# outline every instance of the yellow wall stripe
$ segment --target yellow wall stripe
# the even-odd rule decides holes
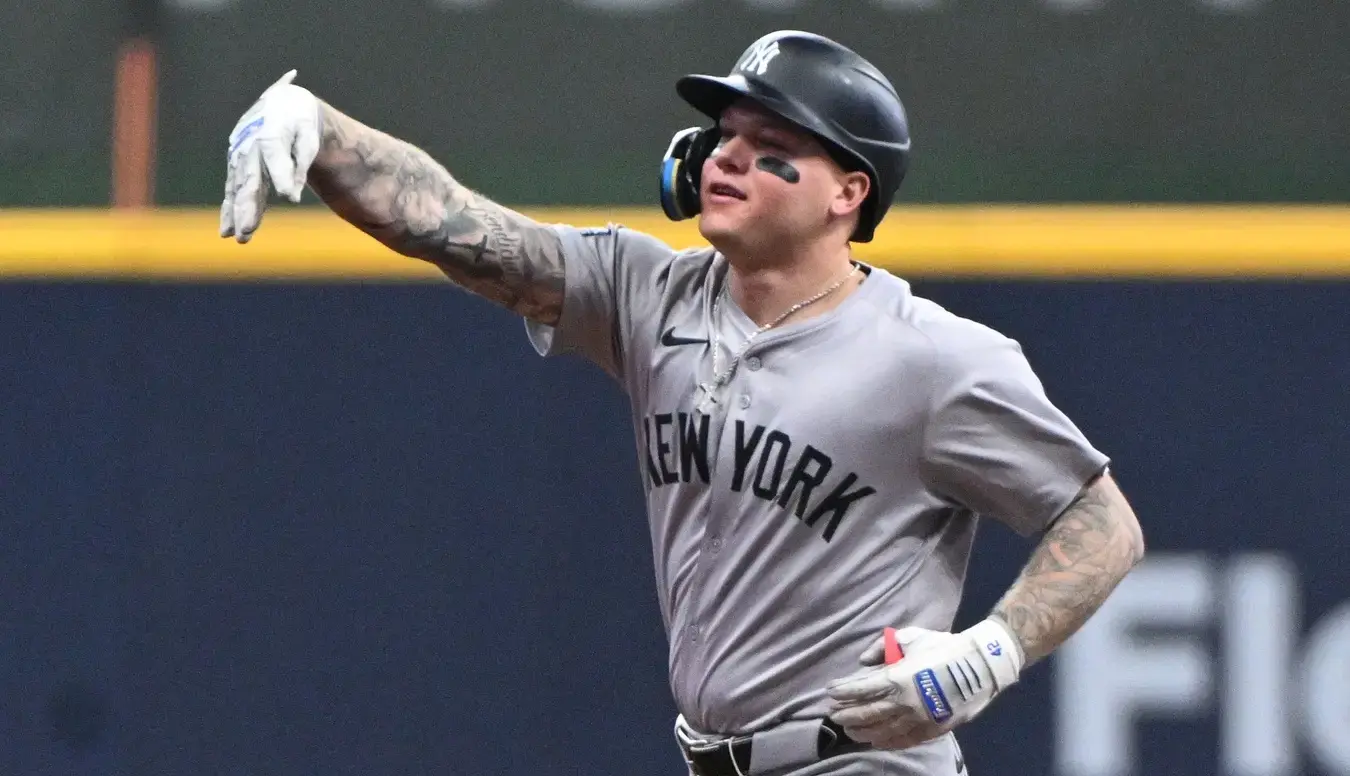
[[[909,276],[1099,278],[1350,278],[1350,206],[1169,206],[900,206],[895,209],[870,244],[856,246],[857,257]],[[217,213],[203,209],[134,212],[103,210],[0,210],[0,279],[36,278],[194,280],[421,280],[441,277],[431,266],[393,253],[324,209],[276,204],[269,211],[261,229],[247,246],[217,237]],[[677,247],[703,244],[694,222],[670,223],[656,208],[581,209],[522,208],[540,220],[588,226],[615,221],[652,234]]]

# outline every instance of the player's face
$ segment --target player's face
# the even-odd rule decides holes
[[[868,180],[864,173],[845,173],[814,137],[745,99],[725,110],[719,122],[723,138],[702,171],[700,232],[719,249],[770,253],[788,250],[835,230],[847,238],[854,215],[866,196]]]

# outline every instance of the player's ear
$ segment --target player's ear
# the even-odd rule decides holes
[[[863,172],[855,171],[840,174],[838,178],[839,186],[838,191],[831,204],[831,210],[834,215],[841,217],[847,216],[859,210],[865,201],[870,191],[870,178]]]

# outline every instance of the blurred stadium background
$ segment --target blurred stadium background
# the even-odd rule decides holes
[[[1145,524],[1152,555],[1088,628],[961,736],[976,776],[1282,776],[1350,774],[1350,573],[1347,569],[1350,246],[1350,4],[1292,0],[356,0],[0,0],[0,402],[0,774],[679,774],[636,462],[621,395],[585,364],[536,359],[518,321],[382,249],[307,199],[300,207],[275,205],[255,241],[244,248],[214,236],[227,132],[259,91],[292,66],[304,85],[362,120],[427,148],[464,182],[505,203],[561,220],[630,223],[682,244],[698,241],[693,226],[664,223],[655,207],[657,161],[672,132],[698,120],[672,93],[685,71],[726,71],[747,43],[772,28],[821,31],[861,50],[894,79],[911,113],[916,161],[893,214],[863,256],[912,279],[919,292],[1020,339],[1052,395],[1110,455]],[[1014,575],[1029,546],[995,525],[982,532],[963,617],[979,616]]]

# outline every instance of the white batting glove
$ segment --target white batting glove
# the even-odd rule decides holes
[[[309,168],[318,153],[322,127],[320,102],[309,90],[291,83],[297,71],[292,69],[271,85],[241,117],[229,135],[225,191],[220,214],[220,237],[234,236],[239,243],[247,243],[260,224],[272,188],[295,204],[300,201]]]
[[[873,668],[831,683],[825,691],[836,702],[830,716],[851,738],[884,749],[904,749],[938,737],[979,715],[997,695],[1017,682],[1024,661],[1018,645],[1002,624],[993,620],[986,620],[962,632],[952,633],[916,628],[897,629],[896,636],[905,656],[894,664]],[[882,666],[885,643],[881,637],[859,657],[864,666]]]

